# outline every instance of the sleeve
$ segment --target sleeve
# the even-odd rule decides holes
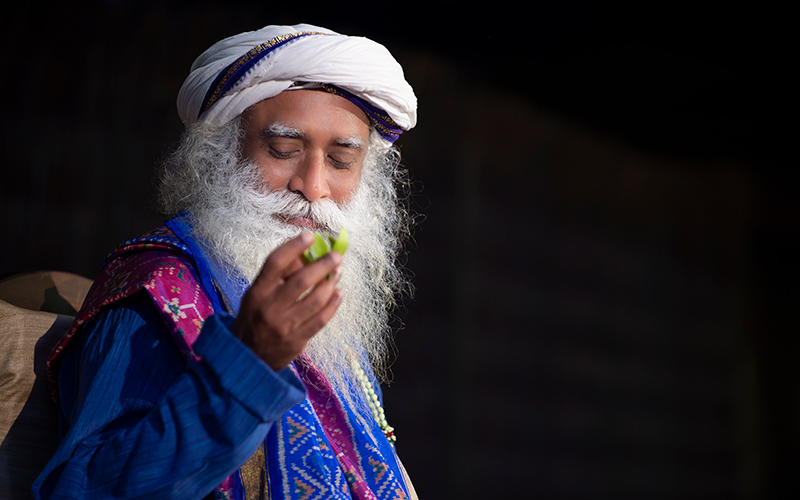
[[[214,314],[206,320],[194,347],[201,360],[187,363],[177,349],[149,299],[142,293],[110,309],[88,324],[64,355],[60,376],[62,439],[58,450],[33,485],[36,499],[175,498],[202,498],[247,460],[282,414],[305,397],[303,385],[289,368],[275,372],[235,338],[229,329],[232,318],[226,314]]]

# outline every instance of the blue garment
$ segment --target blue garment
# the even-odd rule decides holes
[[[336,451],[306,393],[304,385],[290,367],[276,373],[233,336],[229,329],[233,319],[222,304],[239,304],[237,277],[223,275],[193,240],[187,222],[178,217],[150,233],[125,244],[106,268],[116,271],[130,248],[145,252],[150,244],[168,245],[193,262],[203,291],[212,301],[215,313],[207,318],[192,348],[202,361],[186,361],[160,313],[159,303],[165,307],[173,303],[160,292],[153,295],[147,285],[137,293],[103,308],[100,313],[85,324],[63,352],[59,377],[61,443],[56,453],[33,485],[36,498],[163,498],[200,499],[231,475],[230,489],[216,490],[218,497],[242,500],[245,490],[242,470],[231,476],[263,443],[266,448],[262,458],[251,461],[267,471],[269,492],[288,498],[304,498],[311,494],[326,498],[350,498],[353,491],[371,490],[380,499],[406,498],[408,493],[394,449],[367,408],[355,409],[346,404],[338,415],[325,417],[331,426],[342,425],[334,436],[350,439],[345,445],[352,448],[352,459]],[[101,292],[111,296],[119,290],[116,273],[111,281],[99,280]]]
[[[83,332],[66,350],[60,372],[62,441],[56,453],[34,484],[35,497],[42,499],[161,498],[198,499],[209,493],[253,453],[282,414],[305,397],[305,388],[289,368],[275,372],[234,337],[229,329],[232,317],[224,312],[209,316],[193,348],[203,361],[187,363],[171,340],[152,302],[142,292],[107,309],[85,326]]]

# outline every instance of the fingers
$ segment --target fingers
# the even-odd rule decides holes
[[[318,333],[331,319],[340,305],[343,295],[343,291],[334,287],[338,281],[338,275],[319,283],[307,296],[298,301],[286,311],[286,317],[288,324],[292,325],[291,331],[285,331],[287,338],[293,337],[295,342],[299,342],[297,354],[301,351],[314,335]]]
[[[330,321],[341,303],[343,291],[336,289],[341,273],[342,256],[334,251],[310,264],[303,266],[300,259],[302,252],[311,245],[313,237],[302,235],[277,248],[266,261],[259,275],[243,298],[239,312],[232,328],[237,336],[275,370],[285,367],[304,349],[310,339]]]
[[[304,233],[283,244],[273,251],[267,259],[258,275],[253,282],[252,286],[260,286],[262,281],[271,282],[281,278],[289,274],[297,269],[297,264],[303,265],[299,261],[300,255],[310,246],[314,239],[312,233]]]
[[[334,289],[327,303],[314,314],[310,315],[304,323],[300,327],[301,333],[306,339],[305,344],[330,321],[341,303],[343,296],[342,290],[338,289]],[[304,343],[303,348],[306,348]]]
[[[279,370],[286,366],[300,354],[312,337],[324,327],[333,316],[340,305],[343,295],[342,291],[335,288],[341,274],[341,269],[337,267],[330,277],[323,275],[313,288],[300,300],[296,300],[287,305],[272,297],[260,302],[248,301],[246,308],[244,303],[236,320],[237,326],[237,336],[268,364],[274,369]]]
[[[318,268],[311,276],[312,285],[308,286],[307,282],[298,275],[296,280],[294,275],[284,286],[288,289],[287,295],[291,297],[309,291],[301,300],[295,300],[287,308],[287,313],[298,319],[301,324],[306,324],[308,320],[330,306],[335,294],[339,292],[336,288],[342,272],[341,267],[337,265],[330,273],[326,273],[327,266]],[[321,328],[328,321],[326,320],[315,329]],[[321,269],[325,273],[320,276],[318,273]]]
[[[288,300],[294,301],[311,288],[321,285],[330,284],[332,276],[337,275],[337,282],[342,259],[341,255],[335,254],[328,254],[325,257],[303,267],[284,279],[284,283],[281,288]]]

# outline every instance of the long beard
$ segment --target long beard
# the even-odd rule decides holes
[[[174,215],[184,210],[189,213],[199,243],[205,246],[218,270],[228,276],[242,276],[244,283],[241,289],[232,291],[231,296],[240,296],[260,270],[265,260],[277,246],[297,235],[302,229],[284,221],[294,215],[310,216],[323,231],[336,232],[343,226],[349,231],[350,243],[343,260],[343,273],[338,286],[344,290],[343,300],[333,318],[308,344],[306,353],[323,372],[337,391],[351,403],[367,407],[351,364],[351,354],[355,353],[360,360],[371,365],[379,380],[385,379],[390,338],[389,315],[400,296],[413,292],[410,282],[395,262],[404,239],[409,236],[413,221],[398,199],[395,183],[407,185],[406,171],[400,167],[397,150],[390,147],[372,130],[358,190],[346,205],[339,206],[331,202],[309,203],[299,196],[285,192],[268,192],[257,168],[239,160],[240,123],[238,119],[220,127],[211,127],[201,124],[189,128],[177,148],[165,161],[162,167],[159,201],[166,214]]]
[[[389,344],[388,312],[393,280],[400,276],[394,265],[394,240],[386,241],[379,208],[381,202],[370,195],[372,190],[359,188],[347,204],[340,206],[332,201],[308,202],[301,195],[287,191],[268,191],[261,180],[256,165],[241,163],[221,179],[217,179],[202,203],[189,208],[192,226],[198,239],[222,273],[245,278],[243,288],[232,293],[234,297],[241,295],[261,270],[265,260],[278,246],[299,234],[304,228],[285,222],[295,217],[310,218],[316,225],[315,230],[336,235],[343,226],[348,230],[350,243],[342,264],[343,272],[338,286],[344,291],[342,302],[332,320],[311,339],[304,352],[321,369],[337,392],[353,403],[365,404],[363,391],[356,382],[352,364],[355,358],[382,370]]]

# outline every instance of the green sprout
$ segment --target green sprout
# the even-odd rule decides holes
[[[314,241],[310,247],[301,255],[302,259],[305,264],[310,263],[322,257],[331,251],[335,251],[343,255],[346,251],[349,239],[346,229],[342,228],[337,237],[329,236],[325,237],[317,233],[314,234]]]

